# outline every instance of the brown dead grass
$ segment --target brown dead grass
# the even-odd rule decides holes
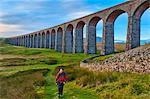
[[[115,51],[117,52],[121,52],[125,50],[126,44],[115,44]],[[100,50],[98,51],[102,50],[102,43],[98,43],[96,44],[97,46],[97,50]],[[85,50],[86,46],[84,43],[84,48]]]
[[[2,78],[0,78],[0,98],[3,99],[33,99],[38,98],[38,96],[35,91],[35,87],[37,86],[41,86],[44,85],[45,81],[44,76],[43,78],[43,73],[49,71],[47,70],[32,70],[28,71],[20,72],[10,76]]]

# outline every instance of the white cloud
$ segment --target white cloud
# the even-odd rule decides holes
[[[70,20],[82,17],[88,15],[92,13],[91,11],[79,11],[77,12],[70,13],[64,18],[69,20]],[[66,17],[67,17],[68,18],[66,18]]]
[[[0,23],[0,34],[7,32],[20,32],[25,31],[21,25],[8,24]]]
[[[59,2],[64,4],[68,3],[77,2],[77,0],[59,0]],[[81,2],[81,1],[80,0],[80,2]]]
[[[7,14],[1,11],[0,12],[0,17],[2,17],[6,15],[7,15]]]

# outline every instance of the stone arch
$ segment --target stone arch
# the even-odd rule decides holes
[[[26,48],[28,45],[28,36],[26,34],[25,39],[26,44],[25,42],[26,46],[25,44]]]
[[[20,46],[23,46],[23,36],[21,36],[21,42]]]
[[[21,37],[17,37],[19,38],[18,46],[22,45],[21,44]]]
[[[150,7],[150,3],[147,1],[144,2],[137,7],[133,14],[132,19],[132,26],[131,41],[131,48],[134,48],[140,46],[140,31],[141,17],[146,10]]]
[[[93,54],[95,54],[97,49],[96,46],[96,27],[97,23],[101,20],[101,18],[97,16],[93,17],[92,17],[89,22],[88,25],[88,30],[87,28],[88,33],[88,37],[86,37],[86,43],[87,41],[86,47],[87,45],[87,49],[86,53]]]
[[[81,21],[79,21],[76,26],[75,31],[74,42],[74,46],[73,50],[74,48],[73,52],[76,53],[82,53],[84,51],[84,47],[83,34],[83,29],[85,25],[85,22]]]
[[[56,35],[55,29],[52,29],[51,34],[51,48],[54,49],[55,47],[55,33]]]
[[[19,46],[23,46],[23,36],[21,36],[21,45]]]
[[[24,48],[26,45],[26,36],[24,34],[23,38],[24,36]]]
[[[16,42],[17,40],[16,45],[17,46],[19,46],[19,37],[15,38],[17,39]]]
[[[18,38],[18,45],[16,46],[20,46],[20,45],[21,41],[20,43],[21,39],[20,37],[16,37]]]
[[[46,48],[49,48],[50,42],[50,33],[48,29],[46,32]]]
[[[113,23],[114,23],[118,16],[124,13],[126,13],[126,11],[119,9],[116,10],[110,13],[106,20],[106,22]]]
[[[71,24],[69,24],[66,29],[65,36],[65,52],[69,53],[73,52],[73,25]]]
[[[30,38],[30,46],[32,49],[33,45],[33,35],[31,35]]]
[[[17,47],[18,41],[18,36],[17,38],[16,36],[14,45],[16,45]]]
[[[41,48],[44,48],[45,46],[45,32],[42,32],[42,37],[41,44]]]
[[[19,45],[20,41],[19,43],[20,39],[21,38],[17,37],[17,46],[19,46]]]
[[[35,48],[39,47],[37,45],[37,40],[38,40],[37,38],[37,34],[34,34],[34,48]]]
[[[99,16],[95,16],[91,18],[89,22],[89,25],[92,26],[96,26],[97,24],[101,19]]]
[[[23,36],[21,36],[21,46],[23,46]]]
[[[56,42],[56,44],[55,49],[60,52],[62,51],[62,42],[63,30],[60,26],[57,31]]]
[[[41,35],[42,34],[38,33],[38,44],[37,42],[38,48],[42,47],[40,46],[41,44],[40,43],[41,39]]]
[[[104,49],[103,53],[104,52],[103,54],[109,54],[114,53],[115,49],[114,44],[114,23],[115,21],[121,14],[126,13],[128,14],[129,13],[125,11],[120,9],[118,9],[113,11],[108,15],[108,18],[107,16],[106,21],[104,27],[104,32],[103,36],[104,36],[103,42],[104,46],[103,44],[103,51]]]
[[[14,39],[14,45],[18,46],[17,45],[17,41],[18,41],[17,37],[15,38]]]
[[[20,46],[22,46],[23,40],[22,35],[20,38]]]
[[[150,3],[147,1],[144,2],[138,6],[134,12],[133,16],[137,19],[140,19],[144,12],[150,7]]]
[[[30,43],[31,43],[30,37],[31,37],[29,33],[28,35],[28,47],[30,47]]]
[[[22,41],[23,39],[22,43],[23,41],[22,46],[25,46],[25,39],[23,35],[22,37]]]

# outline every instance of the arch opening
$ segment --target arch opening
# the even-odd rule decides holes
[[[28,47],[30,47],[31,41],[30,39],[31,37],[32,36],[28,35]]]
[[[28,45],[28,37],[27,34],[25,40],[26,38],[26,48]]]
[[[17,37],[17,42],[16,46],[19,46],[20,41],[19,43],[20,39],[21,38]]]
[[[56,43],[57,43],[56,46],[56,50],[60,52],[62,51],[62,40],[63,30],[60,26],[57,31],[57,36],[56,40],[57,38]]]
[[[51,31],[51,48],[54,49],[55,47],[55,33],[56,33],[54,29]]]
[[[69,24],[66,29],[65,36],[65,52],[70,53],[74,52],[73,51],[73,25],[71,24]]]
[[[87,45],[86,43],[87,48],[87,52],[85,53],[94,54],[95,54],[97,50],[96,41],[96,35],[97,33],[96,32],[97,28],[96,30],[97,24],[101,19],[102,18],[95,16],[97,17],[93,17],[90,21],[88,27],[88,32]]]
[[[146,1],[144,2],[137,7],[132,16],[132,31],[130,35],[131,37],[131,41],[130,39],[131,45],[130,43],[129,49],[138,47],[139,45],[140,47],[140,42],[141,36],[140,38],[141,34],[141,17],[146,10],[150,7],[150,5],[148,1]],[[147,21],[146,23],[148,23]]]
[[[125,51],[126,47],[127,32],[128,26],[128,14],[126,13],[122,13],[122,14],[118,16],[114,23],[114,46],[115,52],[121,52]]]
[[[21,46],[23,46],[23,45],[24,41],[23,43],[24,39],[22,35],[21,37]]]
[[[147,19],[150,18],[150,8],[149,8],[145,10],[141,17],[141,23],[140,36],[140,45],[150,44],[150,20]]]
[[[84,22],[83,21],[79,21],[81,22],[78,22],[75,30],[74,41],[75,39],[74,49],[74,53],[80,53],[84,52],[84,38],[86,37],[83,37],[84,32],[83,34],[84,28],[86,26]]]
[[[49,30],[47,31],[46,32],[46,48],[49,48],[49,46],[50,42],[49,44],[50,38],[50,34]]]
[[[86,47],[87,49],[86,42],[86,29],[87,25],[85,24],[83,28],[83,52],[86,53]]]
[[[25,46],[25,37],[23,35],[22,40],[23,40],[22,43],[23,41],[22,46]]]
[[[26,44],[26,36],[22,36],[24,37],[24,43],[23,45],[25,48]]]
[[[120,45],[123,46],[119,48],[118,46],[121,46],[119,45],[117,46],[118,45],[114,43],[119,43],[121,38],[122,43],[126,43],[122,40],[122,37],[125,41],[126,39],[125,33],[127,36],[127,32],[123,32],[126,31],[127,31],[127,27],[124,27],[126,25],[127,26],[126,17],[126,15],[128,20],[128,13],[123,10],[118,9],[120,10],[116,10],[112,12],[111,13],[108,17],[107,17],[105,25],[105,35],[104,33],[105,37],[104,42],[105,42],[104,46],[105,54],[110,54],[115,52],[116,51],[124,51],[125,49],[125,44]],[[123,28],[124,31],[118,30],[122,28]],[[125,18],[125,23],[123,19],[123,18]],[[124,25],[121,25],[122,22]],[[117,47],[115,47],[116,45]]]
[[[38,33],[38,44],[37,42],[38,48],[40,48],[40,45],[41,35],[42,34]]]
[[[34,48],[37,48],[37,34],[35,34],[34,37]]]
[[[100,54],[102,50],[102,40],[103,26],[103,21],[101,20],[99,20],[96,26],[96,52]]]
[[[42,38],[41,43],[42,41],[41,45],[42,44],[41,48],[44,48],[45,46],[45,32],[42,32]]]
[[[30,36],[30,42],[31,40],[30,45],[31,49],[33,46],[33,35]]]

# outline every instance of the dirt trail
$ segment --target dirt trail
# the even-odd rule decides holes
[[[39,55],[18,55],[6,54],[0,54],[0,60],[7,58],[43,58],[45,56]]]
[[[16,55],[4,54],[0,54],[0,60],[7,58],[23,58],[25,57],[20,55]]]
[[[25,55],[20,55],[6,54],[0,54],[0,60],[14,58],[20,58],[24,59],[31,58],[43,58],[45,56],[39,55],[27,55],[29,56]],[[5,69],[10,68],[17,67],[15,66],[0,66],[0,71]],[[1,62],[0,64],[2,64]]]

